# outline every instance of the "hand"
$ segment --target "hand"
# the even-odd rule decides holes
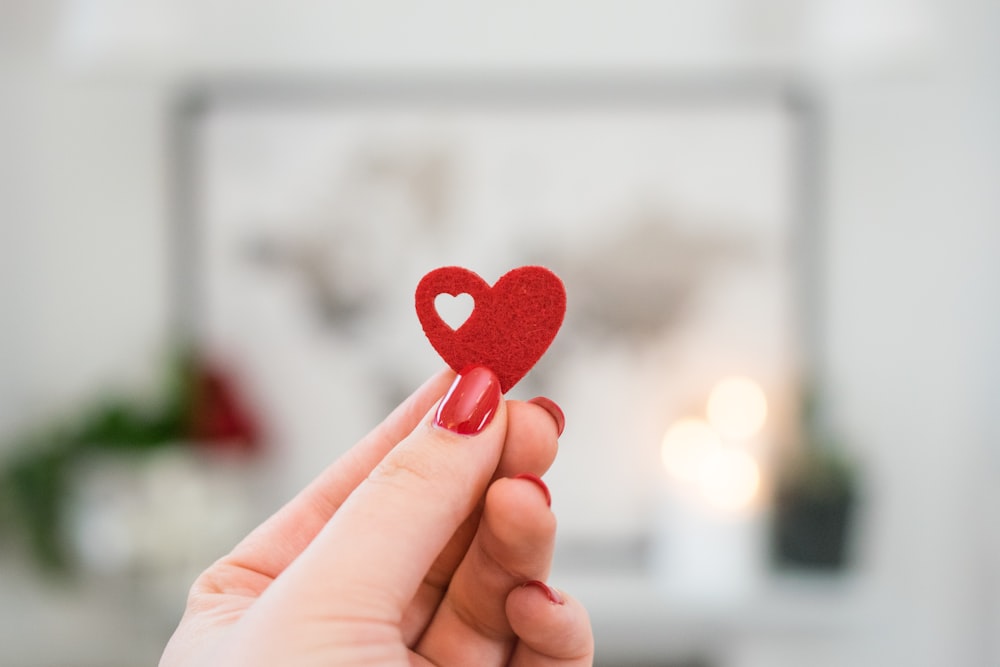
[[[192,587],[185,614],[162,656],[160,667],[282,665],[580,666],[592,664],[593,640],[587,613],[576,600],[545,585],[553,550],[556,523],[548,505],[548,491],[537,475],[545,473],[555,456],[562,415],[549,401],[504,401],[495,376],[485,368],[473,368],[457,378],[448,370],[429,380],[356,446],[327,469],[313,483],[201,575]]]

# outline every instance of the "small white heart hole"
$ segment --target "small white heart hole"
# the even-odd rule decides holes
[[[443,293],[435,296],[435,308],[439,316],[452,330],[456,330],[464,324],[472,314],[475,305],[473,297],[469,294],[463,293],[456,296]]]

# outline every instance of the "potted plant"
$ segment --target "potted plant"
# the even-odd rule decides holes
[[[849,563],[851,530],[858,503],[858,476],[855,466],[848,459],[840,442],[820,425],[814,400],[808,401],[804,413],[803,440],[798,450],[779,470],[775,491],[772,521],[772,554],[776,565],[781,568],[840,571]]]
[[[76,567],[68,537],[74,503],[73,491],[83,472],[95,466],[114,466],[127,472],[148,462],[155,464],[159,455],[180,449],[197,448],[198,453],[249,454],[257,450],[261,438],[256,416],[244,407],[232,378],[191,354],[181,353],[172,358],[157,396],[152,401],[142,401],[131,395],[102,396],[75,415],[36,426],[5,448],[13,452],[0,463],[0,540],[22,543],[36,564],[52,572],[68,573]]]

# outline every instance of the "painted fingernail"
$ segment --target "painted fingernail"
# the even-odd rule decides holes
[[[554,420],[557,426],[557,435],[561,436],[565,426],[565,416],[561,408],[552,400],[546,397],[540,396],[531,399],[527,402],[538,405],[550,413]]]
[[[551,494],[547,486],[541,478],[531,473],[522,473],[514,476],[514,479],[522,479],[530,481],[537,485],[543,492],[548,506],[551,507]]]
[[[526,588],[530,586],[537,587],[545,593],[551,603],[558,605],[564,605],[564,598],[554,589],[543,582],[536,580],[532,580],[526,582],[521,585],[522,588]]]
[[[436,426],[464,435],[475,435],[481,432],[490,422],[497,410],[502,396],[499,381],[494,373],[484,366],[472,366],[463,370],[457,377],[441,402],[437,411],[434,422]]]

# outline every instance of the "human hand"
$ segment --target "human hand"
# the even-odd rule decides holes
[[[485,368],[473,368],[457,378],[450,370],[440,373],[415,392],[381,424],[298,495],[198,578],[191,590],[185,614],[161,659],[160,667],[283,665],[395,665],[573,667],[592,664],[593,640],[587,613],[576,600],[545,585],[553,553],[555,520],[549,508],[547,487],[537,477],[547,470],[555,456],[563,415],[548,402],[503,401],[495,376]]]

